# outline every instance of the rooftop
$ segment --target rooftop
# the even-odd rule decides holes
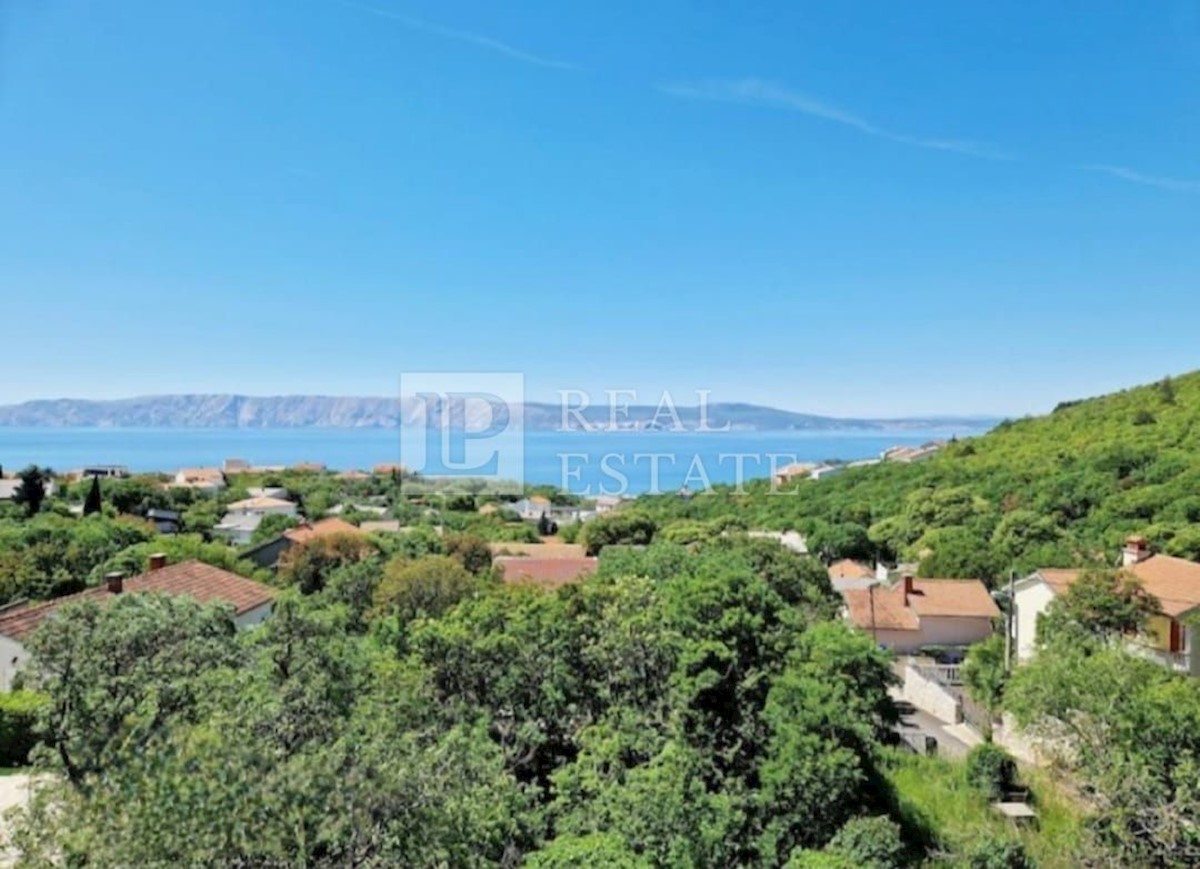
[[[842,559],[829,565],[828,574],[831,580],[844,579],[857,579],[874,578],[876,572],[866,565],[851,559]]]
[[[269,603],[275,597],[275,590],[260,583],[198,561],[187,561],[148,572],[123,581],[121,593],[158,593],[190,597],[200,603],[222,603],[232,605],[237,616]],[[18,605],[0,613],[0,634],[20,641],[64,605],[78,601],[93,600],[103,603],[118,594],[102,586],[50,601]]]
[[[265,510],[294,507],[294,502],[278,498],[262,496],[245,499],[229,504],[227,509],[234,511]]]
[[[1132,565],[1123,568],[1124,572],[1135,576],[1145,591],[1157,599],[1164,615],[1176,617],[1200,607],[1200,563],[1168,555],[1153,554]],[[1079,569],[1040,569],[1035,573],[1057,594],[1063,594],[1083,571]]]
[[[590,557],[574,558],[541,558],[502,556],[494,559],[494,563],[502,568],[505,583],[525,583],[548,589],[554,589],[583,578],[595,572],[599,559]]]
[[[891,587],[878,586],[871,589],[849,589],[842,592],[850,617],[854,624],[865,629],[876,628],[886,630],[920,630],[920,617],[997,618],[1001,613],[982,581],[974,579],[912,579],[911,590],[906,592],[906,581],[902,580]]]
[[[489,543],[488,547],[494,557],[499,556],[508,556],[537,559],[583,559],[587,555],[583,545],[559,543],[523,543],[498,541]]]

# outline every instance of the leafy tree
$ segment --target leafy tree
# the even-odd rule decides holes
[[[92,515],[100,512],[102,508],[102,496],[99,477],[92,477],[92,482],[86,499],[83,506],[83,515],[86,516]]]
[[[394,560],[387,565],[382,579],[374,595],[376,615],[396,615],[403,625],[421,616],[432,617],[440,616],[459,602],[480,590],[478,581],[459,560],[449,556],[432,555],[411,561],[400,559]]]
[[[18,475],[21,482],[15,491],[13,501],[25,508],[27,516],[34,516],[39,512],[47,496],[47,488],[51,478],[50,470],[40,468],[36,465],[31,465],[22,470]]]
[[[1102,640],[1133,633],[1141,629],[1149,617],[1160,610],[1156,599],[1144,591],[1136,577],[1126,572],[1114,570],[1088,569],[1081,574],[1065,593],[1054,599],[1038,624],[1038,641],[1044,643],[1053,641],[1056,635],[1091,637]]]
[[[234,663],[238,657],[230,611],[222,607],[200,605],[187,598],[125,593],[102,605],[94,599],[64,605],[55,618],[47,620],[30,639],[29,686],[51,698],[42,715],[43,734],[68,780],[78,787],[90,786],[90,778],[119,762],[126,752],[144,747],[160,735],[175,717],[193,714],[199,676],[211,668]]]
[[[478,536],[467,534],[455,534],[446,536],[445,543],[445,550],[446,554],[457,558],[468,571],[477,575],[484,573],[492,567],[492,554],[486,542]]]
[[[1090,826],[1111,866],[1195,866],[1200,858],[1200,765],[1200,683],[1189,677],[1176,675],[1156,663],[1129,654],[1120,647],[1061,644],[1016,671],[1006,697],[1006,705],[1020,725],[1075,776],[1094,810]]]
[[[993,634],[983,641],[972,645],[968,650],[961,670],[963,681],[971,698],[995,716],[999,711],[1003,700],[1004,690],[1008,680],[1008,669],[1005,657],[1005,638],[998,634]]]
[[[990,801],[999,801],[1016,782],[1016,764],[1014,759],[1003,749],[991,742],[984,742],[971,748],[966,757],[964,773],[969,784],[985,796]]]
[[[280,535],[285,531],[296,527],[298,523],[295,517],[279,514],[265,515],[251,537],[251,544],[257,544],[272,540]]]
[[[865,869],[899,869],[904,865],[905,847],[899,826],[886,816],[852,818],[843,825],[827,846],[828,851],[846,858],[851,865]]]
[[[277,575],[281,584],[298,588],[303,594],[312,594],[323,589],[328,578],[335,570],[369,558],[373,551],[369,543],[359,536],[352,534],[329,534],[316,537],[301,544],[291,546],[280,559]]]
[[[657,530],[655,522],[647,516],[633,511],[623,510],[598,517],[585,525],[582,533],[583,543],[589,555],[597,555],[605,546],[616,545],[649,545]]]
[[[965,869],[1034,869],[1035,865],[1028,856],[1020,841],[1014,839],[988,835],[973,843],[967,850],[964,863]]]

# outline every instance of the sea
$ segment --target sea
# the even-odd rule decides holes
[[[506,479],[523,475],[523,483],[552,485],[583,496],[679,491],[772,476],[773,469],[795,462],[851,461],[875,458],[890,447],[979,434],[975,431],[920,431],[898,430],[796,432],[739,430],[714,432],[620,431],[583,432],[533,431],[500,447],[502,473]],[[7,473],[33,463],[63,472],[91,465],[123,465],[135,472],[171,472],[182,467],[220,466],[228,459],[242,459],[256,466],[288,466],[303,462],[318,462],[333,470],[370,469],[376,465],[398,463],[421,469],[403,448],[399,429],[311,428],[241,429],[223,428],[0,428],[0,466]]]

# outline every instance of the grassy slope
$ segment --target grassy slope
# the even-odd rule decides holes
[[[1063,797],[1044,772],[1026,773],[1023,777],[1031,787],[1038,816],[1036,824],[1018,828],[992,811],[986,799],[965,783],[962,765],[937,758],[926,758],[898,752],[888,756],[886,775],[895,791],[900,815],[906,825],[920,836],[934,840],[934,851],[960,854],[973,843],[986,836],[1017,837],[1040,869],[1072,869],[1079,864],[1078,855],[1083,845],[1082,817]],[[954,865],[932,857],[929,866]]]

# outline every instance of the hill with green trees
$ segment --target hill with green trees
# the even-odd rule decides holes
[[[950,443],[931,460],[912,464],[889,463],[850,469],[835,478],[799,481],[776,489],[764,480],[749,484],[741,491],[726,486],[696,497],[660,496],[641,499],[639,504],[668,536],[703,532],[706,523],[735,521],[745,527],[803,531],[812,551],[828,559],[846,557],[917,563],[924,576],[975,576],[992,580],[1042,567],[1110,561],[1128,533],[1143,534],[1158,551],[1200,559],[1200,371],[1093,399],[1064,402],[1045,416],[1005,422],[984,436]]]

